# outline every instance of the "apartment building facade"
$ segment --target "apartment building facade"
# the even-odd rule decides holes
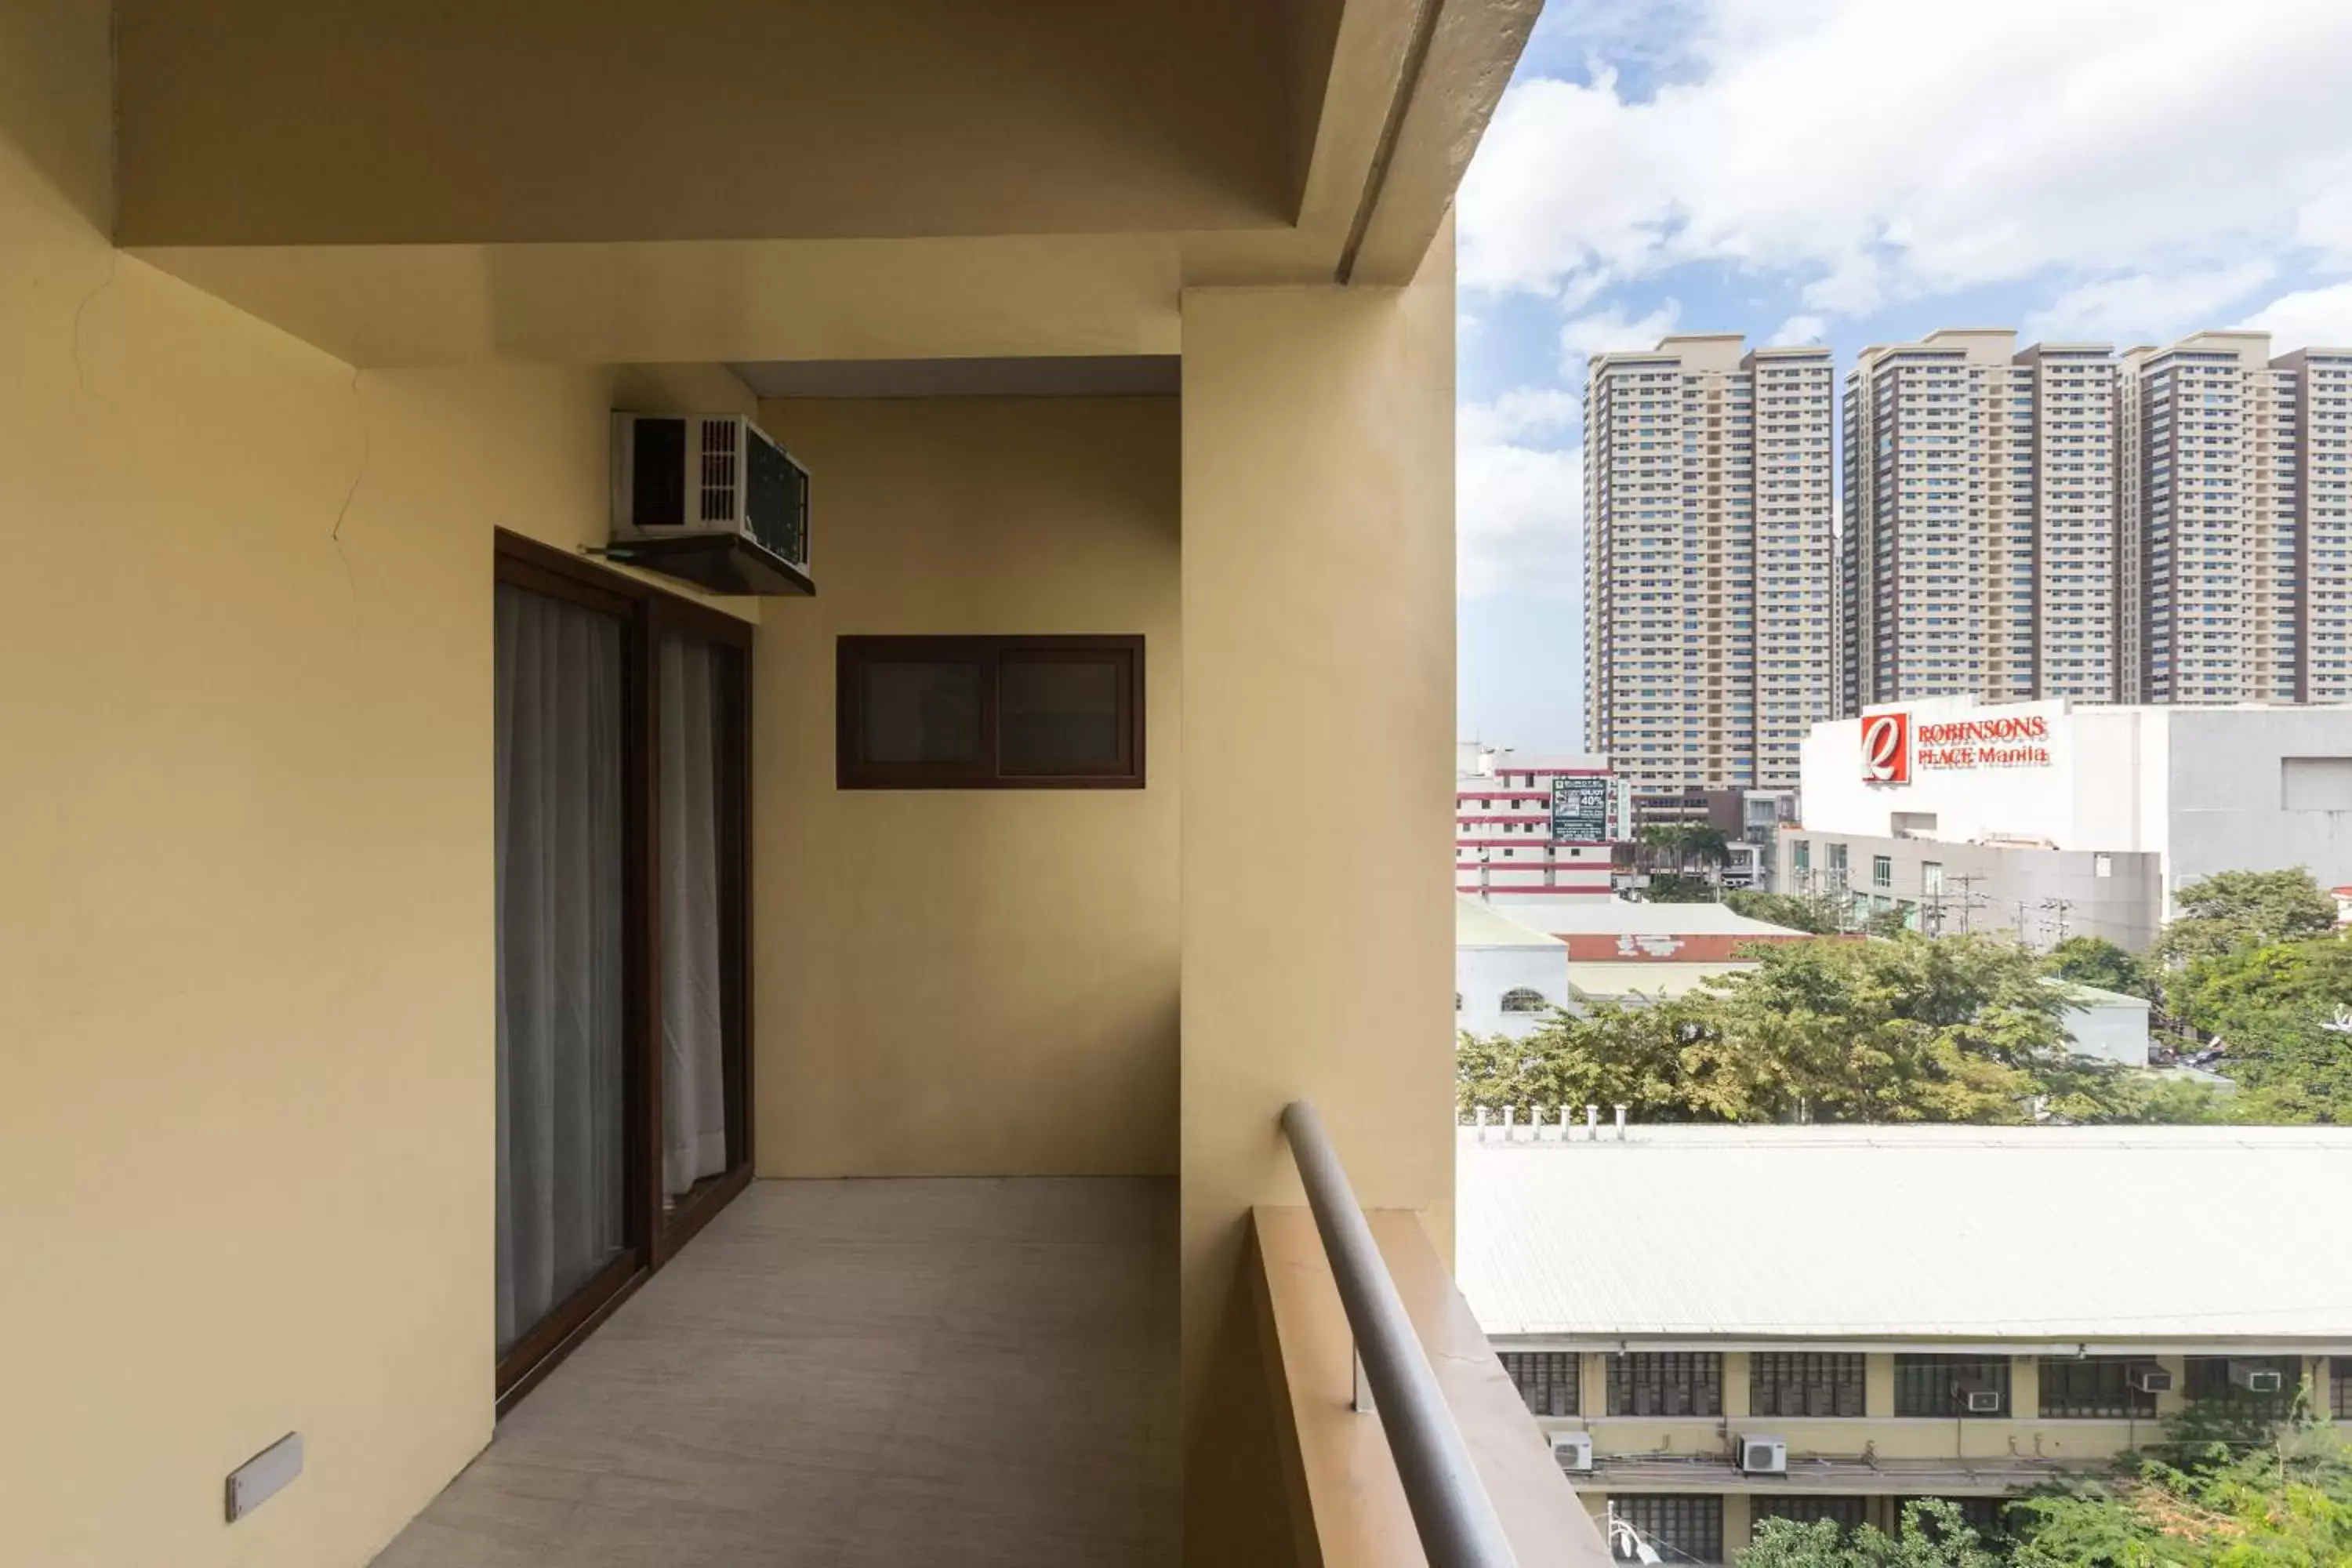
[[[1834,391],[1831,353],[1824,348],[1746,348],[1737,333],[1665,337],[1653,352],[1602,353],[1591,362],[1584,401],[1586,745],[1608,757],[1636,791],[1783,787],[1793,784],[1802,735],[1834,711],[1832,425]]]
[[[1483,899],[1496,897],[1545,899],[1608,897],[1612,891],[1615,845],[1633,834],[1634,805],[1628,786],[1600,755],[1528,756],[1472,742],[1459,742],[1456,749],[1454,867],[1456,893]]]
[[[2149,702],[2340,701],[2352,697],[2352,352],[2308,348],[2273,359],[2266,332],[2209,331],[2166,348],[2137,347],[2123,354],[2117,411],[2120,525],[2119,700]]]
[[[1838,593],[1843,711],[1919,696],[1973,695],[1998,701],[2058,694],[2107,701],[2116,694],[2115,362],[2106,345],[2037,344],[2020,352],[2010,330],[1963,329],[1937,331],[1917,343],[1868,347],[1846,379],[1843,416],[1844,515]]]
[[[2253,1418],[2282,1413],[2306,1384],[2319,1410],[2352,1417],[2352,1262],[2303,1226],[2276,1193],[2331,1189],[2352,1175],[2352,1132],[2333,1129],[1606,1126],[1589,1131],[1572,1110],[1459,1131],[1460,1276],[1473,1309],[1593,1515],[1624,1521],[1671,1562],[1732,1562],[1768,1517],[1896,1528],[1911,1499],[1947,1498],[1984,1530],[2016,1494],[2103,1465],[2193,1404]],[[2094,1213],[2088,1227],[2052,1219]]]

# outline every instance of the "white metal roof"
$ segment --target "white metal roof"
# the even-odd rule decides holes
[[[1778,936],[1802,936],[1806,933],[1740,915],[1721,903],[1654,903],[1607,898],[1511,900],[1507,889],[1497,889],[1489,904],[1508,918],[1556,934],[1624,934]]]
[[[1735,960],[1682,962],[1651,961],[1623,963],[1580,962],[1571,965],[1570,989],[1587,998],[1612,999],[1633,996],[1674,998],[1687,994],[1710,979],[1753,971],[1760,966],[1757,963]]]
[[[2352,1249],[2341,1245],[2336,1210],[2352,1184],[2352,1129],[1636,1126],[1617,1142],[1605,1106],[1598,1142],[1549,1130],[1538,1142],[1464,1130],[1458,1150],[1457,1248],[1459,1284],[1489,1335],[1689,1342],[1802,1338],[1857,1342],[1920,1338],[2172,1343],[2223,1338],[2326,1341],[2352,1352]]]
[[[1535,948],[1559,951],[1563,945],[1558,938],[1511,919],[1508,915],[1471,899],[1455,896],[1456,948]]]

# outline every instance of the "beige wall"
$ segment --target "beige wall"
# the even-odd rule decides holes
[[[818,520],[812,552],[817,596],[767,605],[755,671],[755,965],[759,1165],[764,1174],[1172,1173],[1176,1157],[1181,641],[1177,404],[1171,398],[772,401],[761,419],[811,468]],[[840,634],[1142,633],[1147,639],[1147,787],[1140,791],[838,791],[835,786],[835,639]]]
[[[105,8],[60,3],[0,11],[0,670],[7,757],[0,780],[0,1557],[48,1568],[150,1563],[340,1568],[361,1563],[488,1438],[492,1398],[491,530],[505,525],[565,543],[597,536],[605,515],[605,413],[616,402],[748,400],[724,373],[574,371],[364,376],[108,247],[90,218],[108,210]],[[224,1475],[290,1428],[308,1438],[307,1473],[247,1521],[222,1523]]]
[[[1452,249],[1444,237],[1422,283],[1402,290],[1192,290],[1186,295],[1183,434],[1186,752],[1183,797],[1182,1333],[1189,1431],[1195,1445],[1215,1439],[1199,1418],[1213,1379],[1247,1379],[1234,1272],[1248,1205],[1298,1201],[1295,1172],[1276,1122],[1285,1102],[1304,1094],[1317,1102],[1364,1205],[1424,1210],[1442,1256],[1450,1256],[1453,1169],[1450,994],[1452,784],[1446,743],[1453,721]],[[1269,830],[1267,781],[1312,796],[1313,808],[1282,812],[1280,831]],[[1195,1492],[1194,1517],[1216,1505]]]

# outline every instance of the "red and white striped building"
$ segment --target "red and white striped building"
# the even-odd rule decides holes
[[[1455,868],[1457,891],[1466,896],[1510,898],[1610,897],[1613,842],[1630,835],[1631,791],[1600,755],[1523,756],[1512,751],[1463,742],[1457,755]],[[1598,780],[1605,804],[1605,826],[1600,837],[1553,837],[1552,807],[1555,779]]]

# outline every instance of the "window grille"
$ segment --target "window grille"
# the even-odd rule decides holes
[[[1895,1415],[1900,1416],[2008,1416],[2010,1406],[2010,1363],[2008,1359],[1899,1353],[1895,1358]],[[1970,1413],[1958,1389],[1963,1384],[1992,1388],[2000,1396],[1998,1411]]]
[[[1858,1353],[1759,1352],[1750,1355],[1750,1411],[1753,1415],[1782,1417],[1858,1416],[1865,1415],[1866,1357]]]
[[[1780,1519],[1801,1524],[1809,1524],[1828,1519],[1844,1530],[1851,1531],[1866,1522],[1868,1500],[1859,1496],[1798,1496],[1774,1497],[1758,1496],[1753,1502],[1753,1521],[1758,1524],[1768,1519]]]
[[[1533,1352],[1506,1351],[1498,1352],[1500,1361],[1520,1392],[1529,1412],[1538,1415],[1562,1416],[1579,1415],[1580,1372],[1578,1353],[1570,1352]]]
[[[2187,1357],[2185,1363],[2184,1391],[2187,1397],[2222,1415],[2268,1421],[2284,1416],[2299,1391],[2303,1373],[2300,1357]],[[2280,1391],[2275,1394],[2257,1394],[2240,1386],[2230,1379],[2229,1369],[2231,1360],[2273,1369],[2280,1373]]]
[[[1607,1357],[1608,1413],[1612,1415],[1715,1416],[1721,1415],[1721,1355],[1715,1352],[1638,1352]]]
[[[2044,1357],[2040,1363],[2040,1415],[2044,1418],[2148,1419],[2156,1414],[2156,1395],[2132,1387],[2131,1368],[2147,1363],[2120,1357],[2064,1358]]]

